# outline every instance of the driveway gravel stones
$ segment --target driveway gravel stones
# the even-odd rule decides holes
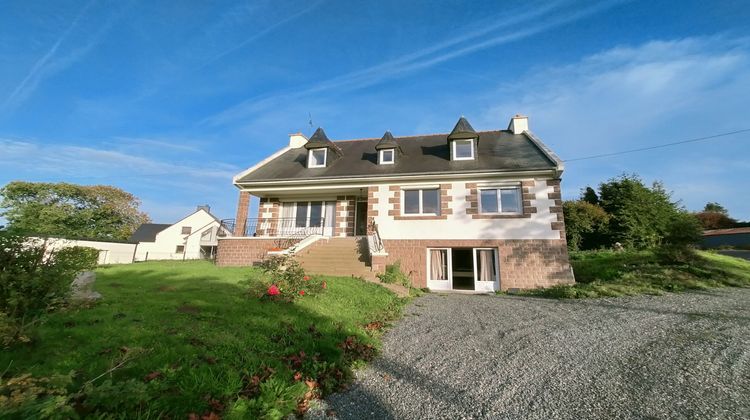
[[[444,294],[430,294],[415,300],[406,310],[405,317],[386,334],[382,355],[357,374],[357,379],[346,391],[331,396],[305,417],[352,419],[375,418],[467,418],[579,419],[584,418],[705,418],[750,419],[750,289],[719,289],[705,292],[592,300],[552,300],[511,296]]]

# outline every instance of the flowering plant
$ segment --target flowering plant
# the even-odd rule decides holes
[[[291,256],[286,255],[282,256],[274,256],[262,262],[260,266],[264,273],[258,292],[259,297],[263,299],[276,300],[291,302],[302,297],[311,296],[321,292],[327,288],[327,284],[323,281],[315,277],[307,275],[299,263]]]

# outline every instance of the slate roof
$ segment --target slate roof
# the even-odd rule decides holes
[[[447,137],[448,140],[476,138],[477,134],[466,118],[462,116],[458,121],[455,126],[451,133]]]
[[[375,148],[376,150],[387,149],[393,149],[391,148],[399,149],[399,145],[395,141],[390,131],[386,131],[380,141],[376,144]]]
[[[309,150],[315,148],[329,148],[339,155],[341,155],[341,151],[336,144],[329,139],[322,128],[318,127],[317,129],[305,145],[304,147]]]
[[[157,234],[162,231],[171,226],[171,224],[160,224],[146,223],[139,226],[133,233],[128,240],[130,242],[154,242]]]
[[[237,184],[272,181],[357,177],[374,177],[398,175],[405,175],[483,172],[492,171],[499,172],[529,170],[556,170],[558,165],[526,134],[513,134],[506,130],[476,132],[479,137],[477,159],[473,160],[451,161],[447,134],[439,134],[404,137],[397,137],[393,139],[403,152],[403,156],[391,165],[378,165],[376,146],[382,139],[372,139],[341,141],[332,142],[342,150],[341,157],[331,162],[324,168],[306,168],[307,150],[302,148],[288,150],[252,171],[234,180]]]

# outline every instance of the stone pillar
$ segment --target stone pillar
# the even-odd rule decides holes
[[[240,191],[238,200],[238,204],[236,214],[234,232],[233,231],[234,236],[245,236],[245,226],[247,222],[248,214],[249,210],[250,196],[249,192],[245,191]]]

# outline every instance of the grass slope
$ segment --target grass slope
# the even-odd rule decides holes
[[[750,287],[750,262],[740,259],[698,250],[696,260],[689,264],[677,265],[661,265],[652,251],[613,252],[609,251],[571,252],[571,260],[577,283],[573,285],[564,285],[543,289],[538,289],[522,292],[527,295],[543,297],[563,298],[611,297],[644,294],[660,294],[664,292],[674,292],[692,289],[703,289],[728,286],[739,287]]]
[[[294,410],[300,400],[310,389],[329,391],[347,377],[351,366],[359,358],[367,358],[378,343],[378,332],[363,328],[372,321],[385,322],[397,316],[404,302],[382,287],[351,278],[327,278],[328,290],[320,295],[301,298],[297,303],[262,302],[246,295],[246,288],[239,281],[259,278],[259,271],[246,268],[218,268],[208,262],[150,262],[131,265],[105,267],[98,270],[95,288],[105,296],[103,300],[89,308],[70,309],[50,315],[36,331],[31,344],[4,350],[0,356],[0,373],[8,367],[2,379],[27,373],[39,376],[75,372],[71,393],[125,359],[123,366],[95,380],[94,386],[111,379],[114,384],[135,378],[138,390],[145,392],[145,401],[126,401],[128,395],[110,395],[98,400],[90,394],[77,410],[118,411],[124,418],[168,416],[183,419],[190,413],[222,412],[230,417],[280,417]],[[305,378],[314,379],[306,385]]]

